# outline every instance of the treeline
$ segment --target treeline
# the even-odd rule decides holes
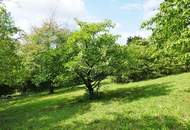
[[[58,25],[53,19],[48,20],[40,27],[34,27],[30,34],[26,34],[15,26],[11,17],[4,6],[0,6],[0,89],[0,94],[5,95],[9,93],[15,92],[15,90],[22,92],[24,94],[28,91],[32,91],[36,92],[48,89],[50,94],[54,92],[54,87],[67,87],[79,84],[85,84],[87,90],[90,98],[94,97],[96,91],[100,88],[102,79],[103,80],[110,75],[115,82],[131,82],[150,79],[178,73],[186,72],[190,71],[190,0],[165,0],[160,6],[160,8],[157,14],[149,20],[143,23],[141,27],[152,31],[152,35],[146,39],[137,36],[128,38],[127,42],[123,44],[118,44],[117,40],[119,36],[111,33],[109,29],[114,28],[114,24],[109,20],[97,23],[91,23],[75,20],[79,27],[75,32]]]

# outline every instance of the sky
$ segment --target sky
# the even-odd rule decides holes
[[[81,20],[92,22],[96,22],[101,21],[105,19],[109,19],[113,21],[116,25],[112,33],[121,35],[121,36],[118,42],[122,43],[126,42],[127,37],[138,35],[136,36],[148,37],[151,33],[145,30],[140,29],[141,24],[144,20],[148,19],[154,15],[159,7],[160,3],[164,0],[1,0],[6,6],[8,10],[11,14],[14,20],[16,25],[25,31],[29,33],[32,26],[40,26],[44,21],[53,16],[57,22],[61,25],[73,30],[77,28],[75,21],[74,23],[74,18]]]

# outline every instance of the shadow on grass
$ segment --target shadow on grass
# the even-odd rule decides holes
[[[190,93],[190,88],[187,89],[183,91],[186,91],[184,92]]]
[[[145,116],[137,118],[132,118],[122,115],[123,114],[112,113],[112,117],[113,116],[115,117],[111,119],[97,119],[89,123],[81,122],[76,122],[76,121],[71,124],[69,124],[67,125],[54,127],[54,129],[68,129],[85,130],[83,129],[88,130],[189,130],[190,128],[190,121],[189,123],[181,121],[181,120],[175,117],[163,115],[157,116]]]
[[[173,86],[169,84],[171,83],[165,83],[161,84],[153,84],[142,86],[134,86],[127,88],[121,88],[114,90],[108,90],[99,94],[98,100],[101,101],[108,101],[113,99],[114,100],[124,100],[128,102],[129,102],[141,99],[142,98],[148,98],[152,97],[163,96],[169,94],[172,90],[172,88]]]
[[[31,102],[30,104],[28,99],[26,104],[24,104],[8,108],[2,111],[0,111],[0,123],[2,128],[9,129],[17,128],[19,129],[26,128],[31,129],[48,128],[54,126],[57,122],[61,121],[65,121],[77,115],[82,115],[89,111],[91,108],[91,103],[95,102],[99,102],[110,103],[107,101],[117,100],[121,100],[127,103],[133,101],[138,100],[142,98],[146,98],[166,95],[170,93],[172,86],[168,83],[164,83],[166,84],[154,84],[142,86],[135,86],[128,88],[121,88],[114,90],[106,90],[103,94],[102,92],[99,98],[95,100],[89,100],[87,96],[81,95],[74,96],[70,98],[66,97],[60,96],[61,94],[67,92],[65,91],[59,92],[58,97],[49,99],[32,102],[32,97],[31,100],[30,98]],[[131,122],[135,123],[137,121],[133,121],[127,118],[127,122]],[[109,126],[109,122],[107,121],[108,123],[104,122]],[[76,88],[76,90],[82,89],[80,88]],[[39,98],[41,98],[40,95]]]
[[[88,111],[90,108],[90,104],[88,101],[79,103],[78,100],[72,99],[63,98],[57,99],[58,98],[54,99],[51,99],[43,101],[40,101],[23,105],[19,106],[12,107],[2,111],[0,111],[0,128],[5,129],[30,129],[35,130],[41,128],[47,129],[52,125],[60,121],[63,121],[68,119],[71,118],[77,114],[81,115]]]
[[[3,106],[8,106],[6,105],[12,106],[16,104],[20,104],[18,103],[22,104],[22,103],[26,104],[30,104],[32,99],[32,101],[33,101],[37,100],[41,98],[52,97],[56,95],[62,95],[64,94],[73,92],[78,91],[83,89],[83,87],[81,86],[77,86],[73,87],[60,89],[56,89],[54,94],[47,94],[49,93],[45,91],[41,93],[32,93],[28,95],[18,95],[14,96],[14,98],[7,100],[3,102],[0,102],[0,104],[3,108]]]
[[[56,92],[53,94],[65,94],[66,93],[78,91],[84,89],[84,87],[82,86],[73,86],[71,87],[66,88],[62,89],[58,89],[54,91]]]

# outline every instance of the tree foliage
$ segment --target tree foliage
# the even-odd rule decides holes
[[[17,48],[18,42],[16,38],[14,38],[15,36],[19,31],[19,29],[15,26],[13,21],[10,15],[7,11],[5,7],[2,5],[0,5],[0,73],[0,85],[8,85],[8,86],[17,84],[17,76],[18,72],[17,71],[20,63],[19,60],[17,53]]]
[[[155,16],[143,23],[142,27],[152,31],[150,38],[132,37],[128,38],[126,45],[117,44],[118,36],[111,33],[111,29],[115,26],[109,19],[102,22],[92,23],[84,22],[76,20],[79,28],[71,33],[69,30],[60,26],[52,19],[43,23],[41,27],[34,27],[31,33],[26,35],[26,37],[20,42],[17,38],[18,32],[21,32],[15,25],[10,15],[4,6],[0,5],[0,78],[0,86],[5,86],[3,87],[19,85],[23,89],[29,86],[29,84],[41,85],[49,88],[50,93],[54,93],[54,87],[58,85],[63,86],[64,82],[80,83],[83,82],[89,94],[90,98],[94,98],[94,91],[100,88],[101,81],[105,79],[108,76],[113,76],[113,79],[118,82],[131,82],[149,79],[163,76],[173,74],[190,71],[190,0],[165,0],[160,6]]]
[[[69,30],[59,27],[56,22],[55,22],[51,20],[50,21],[43,24],[42,27],[38,28],[34,28],[32,33],[28,36],[28,40],[31,46],[34,47],[38,47],[34,49],[40,49],[35,56],[34,63],[36,67],[33,77],[33,82],[38,85],[44,82],[49,85],[49,93],[53,93],[54,92],[53,90],[54,82],[58,76],[64,73],[64,69],[63,65],[64,59],[64,45],[67,40],[67,39],[70,34]]]
[[[162,64],[161,68],[166,68],[166,72],[163,73],[170,74],[185,71],[189,71],[190,67],[190,46],[189,42],[190,38],[190,1],[188,0],[165,0],[160,6],[160,8],[157,14],[149,20],[145,22],[144,22],[142,27],[152,30],[152,33],[150,41],[152,43],[157,47],[157,52],[159,56],[157,60],[157,61],[162,62],[160,65]]]
[[[88,90],[89,94],[91,98],[94,96],[94,89],[99,87],[100,82],[104,79],[110,74],[112,73],[112,66],[114,55],[114,49],[117,45],[116,46],[116,41],[118,36],[112,35],[110,32],[110,28],[114,27],[111,21],[106,21],[98,23],[89,23],[77,21],[79,26],[80,26],[80,30],[77,31],[73,33],[71,37],[69,37],[68,42],[68,54],[66,54],[70,57],[68,62],[66,65],[70,72],[75,73],[77,74],[80,79],[82,79],[83,82]]]

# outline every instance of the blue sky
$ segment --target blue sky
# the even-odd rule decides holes
[[[125,6],[124,5],[138,4],[142,4],[142,0],[119,0],[115,1],[107,0],[94,0],[92,3],[92,0],[86,0],[87,10],[88,10],[90,15],[95,16],[101,19],[111,19],[115,22],[116,22],[121,26],[122,24],[122,26],[121,30],[124,31],[129,30],[127,31],[133,32],[137,31],[139,28],[140,24],[143,20],[143,16],[144,14],[142,11],[142,9],[123,9],[121,8]]]
[[[69,28],[74,29],[76,28],[76,25],[72,18],[76,18],[87,21],[94,22],[100,21],[106,19],[111,19],[116,25],[115,30],[114,28],[113,33],[120,34],[121,36],[119,42],[126,42],[127,37],[137,35],[144,37],[146,37],[151,33],[144,30],[140,30],[140,25],[144,20],[149,18],[155,14],[155,9],[157,9],[162,0],[4,0],[4,4],[8,7],[7,8],[11,13],[14,19],[16,24],[21,28],[27,32],[30,32],[32,26],[40,26],[42,22],[46,20],[51,16],[52,12],[55,12],[55,18],[58,23]]]

